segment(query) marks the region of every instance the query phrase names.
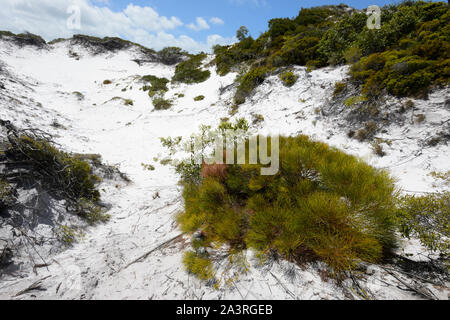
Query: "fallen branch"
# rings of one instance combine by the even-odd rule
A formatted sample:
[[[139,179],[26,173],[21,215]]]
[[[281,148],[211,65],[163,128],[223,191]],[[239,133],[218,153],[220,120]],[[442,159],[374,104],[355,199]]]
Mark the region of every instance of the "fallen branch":
[[[25,289],[19,292],[15,295],[12,297],[17,297],[26,293],[34,290],[45,291],[46,289],[41,287],[43,281],[52,276],[49,275],[35,282]]]
[[[384,270],[396,279],[407,288],[411,291],[412,291],[421,296],[429,300],[438,300],[437,298],[429,294],[418,288],[416,288],[411,285],[407,283],[401,279],[396,275],[394,273],[383,267],[382,266],[383,270]]]
[[[352,273],[350,273],[350,278],[351,276],[352,281],[358,290],[359,292],[360,293],[356,292],[357,295],[366,300],[371,300],[371,299],[365,291],[360,285],[358,281],[354,277]]]
[[[162,243],[156,247],[142,255],[136,259],[131,262],[121,269],[119,271],[125,270],[126,269],[133,264],[140,262],[143,260],[144,260],[151,254],[156,251],[161,249],[170,243],[185,235],[185,233],[182,233]]]
[[[407,272],[402,270],[398,270],[385,267],[384,267],[385,269],[398,272],[406,275],[412,277],[416,278],[418,280],[432,284],[436,286],[443,287],[445,286],[441,283],[438,283],[431,280],[429,280],[419,276],[412,273]]]
[[[270,273],[277,281],[280,285],[292,298],[297,300],[296,296],[275,276],[271,271]]]

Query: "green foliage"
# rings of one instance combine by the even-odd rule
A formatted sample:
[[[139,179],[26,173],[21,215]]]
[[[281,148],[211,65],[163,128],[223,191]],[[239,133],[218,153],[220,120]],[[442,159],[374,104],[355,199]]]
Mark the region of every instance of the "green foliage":
[[[201,95],[196,97],[195,96],[194,101],[201,101],[205,99],[205,96]]]
[[[149,91],[149,97],[153,97],[158,94],[163,94],[168,91],[168,89],[167,85],[170,81],[168,79],[164,78],[159,78],[155,76],[151,75],[147,75],[142,77],[142,81],[143,81],[150,84],[150,86],[146,85],[142,88],[144,92],[145,91]]]
[[[93,174],[91,167],[87,162],[55,148],[46,141],[36,140],[27,136],[22,136],[19,140],[20,147],[23,154],[27,159],[31,161],[34,166],[36,171],[47,177],[49,184],[54,188],[66,193],[73,199],[85,199],[91,201],[99,201],[100,195],[95,187],[95,183],[99,182],[99,178]]]
[[[157,96],[152,99],[152,102],[155,110],[166,110],[171,108],[172,106],[172,101],[165,99],[164,98],[164,97]]]
[[[344,54],[355,41],[360,33],[366,25],[367,17],[364,13],[356,13],[351,16],[345,16],[336,23],[336,25],[329,29],[324,35],[320,41],[319,48],[320,53],[327,57],[330,64],[341,64],[345,62]]]
[[[15,191],[13,187],[7,182],[0,178],[0,211],[12,205],[16,202]]]
[[[68,226],[62,225],[60,229],[59,234],[60,237],[62,242],[63,242],[67,245],[72,245],[76,240],[76,234],[74,230]]]
[[[333,95],[334,99],[344,92],[347,88],[347,83],[345,82],[337,82],[336,81],[334,90]]]
[[[158,54],[161,60],[161,62],[167,65],[173,65],[180,62],[184,56],[187,56],[187,53],[180,48],[176,47],[167,47],[158,52]]]
[[[238,30],[237,29],[236,36],[239,41],[243,41],[247,38],[248,38],[249,31],[248,30],[245,26],[241,26]]]
[[[285,86],[287,87],[291,87],[295,84],[299,77],[300,76],[295,75],[292,71],[287,71],[285,72],[280,74],[280,78]]]
[[[367,97],[363,96],[352,96],[348,98],[344,103],[347,107],[350,107],[361,102],[367,101]]]
[[[439,194],[433,194],[422,196],[405,196],[400,199],[399,209],[396,215],[398,225],[401,233],[404,237],[409,238],[413,236],[419,238],[422,244],[431,251],[439,251],[444,255],[448,256],[450,252],[450,192]]]
[[[2,37],[4,36],[13,37],[15,34],[9,31],[0,31],[0,36]]]
[[[263,83],[267,74],[267,69],[264,67],[254,67],[240,79],[239,84],[235,96],[235,103],[239,105],[245,102],[246,98],[251,94],[254,88]]]
[[[189,84],[200,83],[205,81],[209,78],[211,74],[209,70],[202,71],[202,61],[208,56],[202,53],[195,55],[191,56],[189,60],[179,63],[176,67],[175,74],[173,78],[172,77],[172,82],[176,83],[179,82]]]
[[[216,56],[214,61],[219,75],[224,75],[231,71],[236,71],[241,64],[245,63],[252,66],[249,73],[253,73],[256,68],[264,67],[268,70],[291,65],[301,65],[313,68],[346,63],[355,64],[351,70],[352,81],[362,87],[362,93],[368,96],[378,96],[385,92],[398,96],[424,95],[430,86],[444,86],[449,83],[450,65],[449,46],[450,18],[449,7],[445,2],[431,3],[420,1],[411,1],[388,6],[382,8],[382,24],[380,30],[369,30],[366,25],[367,17],[365,13],[354,12],[350,14],[345,5],[316,7],[301,10],[298,16],[292,19],[286,18],[269,20],[269,29],[255,40],[246,36],[241,37],[241,41],[231,46],[217,46],[213,49]],[[239,92],[236,100],[239,104],[243,102],[247,93]],[[256,82],[252,89],[261,83]]]
[[[183,263],[187,271],[195,275],[200,279],[207,281],[209,280],[213,280],[215,276],[211,261],[207,257],[203,257],[192,251],[189,251],[184,254],[183,259]]]
[[[346,154],[323,143],[311,141],[306,136],[280,137],[280,170],[275,176],[260,176],[261,165],[226,165],[225,175],[205,175],[194,180],[182,180],[185,211],[177,218],[184,232],[201,232],[207,245],[228,247],[230,254],[249,248],[254,249],[261,258],[276,254],[286,259],[299,263],[309,260],[325,261],[337,275],[354,268],[362,261],[375,262],[383,258],[383,254],[395,246],[395,228],[394,219],[396,189],[393,181],[386,172],[372,167],[355,157]],[[209,171],[214,172],[213,166]]]

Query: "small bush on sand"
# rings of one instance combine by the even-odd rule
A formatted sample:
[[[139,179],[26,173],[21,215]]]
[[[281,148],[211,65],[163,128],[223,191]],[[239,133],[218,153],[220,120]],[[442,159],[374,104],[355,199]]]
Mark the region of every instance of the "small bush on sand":
[[[12,205],[16,202],[15,191],[13,187],[7,182],[3,180],[0,177],[0,211]]]
[[[103,83],[104,85],[108,85],[112,84],[112,81],[110,80],[104,80]]]
[[[295,75],[292,71],[288,71],[280,74],[280,78],[283,83],[286,87],[292,87],[297,81],[299,77],[300,76]]]
[[[267,69],[264,67],[256,67],[253,68],[239,79],[239,85],[235,94],[234,100],[237,105],[243,104],[248,96],[249,96],[256,87],[263,83],[266,77],[267,73]]]
[[[156,96],[158,97],[153,98],[152,103],[153,101],[154,108],[157,110],[166,110],[172,107],[172,102],[169,100],[165,99],[162,97]]]
[[[172,82],[177,83],[184,83],[189,84],[200,83],[205,81],[209,78],[211,74],[209,70],[202,71],[202,64],[203,60],[207,57],[206,54],[200,54],[194,55],[188,60],[180,63],[176,66],[175,74],[173,78],[172,77]]]
[[[394,219],[396,190],[393,179],[384,171],[373,168],[357,158],[346,154],[323,143],[311,141],[306,136],[280,137],[280,167],[278,173],[272,176],[260,176],[261,165],[203,165],[195,179],[187,175],[183,178],[185,210],[178,218],[182,231],[194,233],[200,232],[204,238],[202,242],[205,247],[216,247],[227,248],[230,255],[252,248],[262,260],[276,256],[301,264],[306,261],[317,260],[326,262],[336,276],[340,276],[346,271],[356,268],[361,261],[372,262],[380,261],[386,252],[395,247],[396,240]],[[191,269],[194,254],[190,253],[187,268]],[[204,256],[202,258],[213,261],[212,257]],[[209,266],[208,261],[201,262]]]
[[[187,56],[187,53],[180,48],[176,47],[167,47],[158,52],[158,56],[160,57],[162,63],[168,65],[173,65],[177,63],[181,62],[184,56]]]
[[[347,87],[347,83],[345,82],[336,82],[335,85],[333,95],[334,98],[338,97],[341,94],[345,91]]]
[[[152,97],[156,95],[157,94],[163,94],[168,91],[168,89],[167,85],[170,81],[168,79],[164,78],[159,78],[155,76],[151,75],[147,75],[142,77],[142,81],[146,82],[144,83],[148,83],[151,85],[145,85],[142,89],[149,92],[149,96]]]
[[[383,147],[380,142],[375,142],[371,145],[374,154],[380,157],[384,157],[386,154],[384,150],[383,151]]]
[[[416,237],[420,239],[421,243],[431,251],[438,251],[442,254],[447,257],[450,252],[450,192],[439,194],[433,194],[421,196],[413,196],[409,195],[405,196],[400,199],[399,209],[396,216],[400,231],[403,236],[407,238]]]
[[[201,101],[205,99],[205,96],[201,95],[196,97],[195,96],[194,101],[199,102],[197,101]]]
[[[378,128],[377,124],[373,121],[368,121],[370,122],[366,123],[365,127],[358,130],[354,136],[355,138],[361,142],[364,141],[372,139],[376,133],[378,129]]]

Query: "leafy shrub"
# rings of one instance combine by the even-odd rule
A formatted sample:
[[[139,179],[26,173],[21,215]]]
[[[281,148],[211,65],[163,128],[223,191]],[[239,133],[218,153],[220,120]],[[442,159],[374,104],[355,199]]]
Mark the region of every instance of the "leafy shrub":
[[[288,71],[281,74],[280,73],[280,78],[285,86],[287,87],[291,87],[295,84],[299,77],[296,75],[291,71]]]
[[[108,85],[112,84],[112,81],[110,80],[104,80],[103,83],[104,85]]]
[[[348,98],[344,103],[347,107],[350,107],[354,105],[368,100],[367,99],[365,96],[352,96]]]
[[[334,98],[338,97],[339,95],[345,91],[347,87],[347,83],[345,82],[336,82],[335,85],[333,95]]]
[[[149,83],[150,83],[150,86],[146,85],[143,87],[143,91],[149,91],[149,96],[152,97],[156,95],[157,94],[162,94],[168,91],[168,89],[167,85],[170,81],[169,80],[165,78],[161,78],[151,75],[147,75],[142,77],[142,81]]]
[[[208,56],[205,54],[199,54],[197,55],[193,55],[189,60],[179,63],[176,67],[175,74],[173,78],[172,77],[172,82],[176,83],[179,82],[188,84],[199,83],[206,81],[210,76],[211,74],[209,70],[202,71],[202,61]]]
[[[396,191],[393,181],[385,171],[376,169],[356,158],[319,142],[310,141],[306,136],[280,137],[280,170],[275,176],[260,176],[261,165],[226,165],[226,169],[207,169],[209,173],[192,180],[182,180],[184,188],[185,211],[177,217],[182,230],[188,232],[202,232],[204,246],[226,246],[231,254],[251,248],[263,259],[276,254],[288,260],[299,263],[306,260],[318,260],[326,262],[337,275],[356,267],[360,261],[376,262],[381,260],[384,253],[395,246],[395,225],[393,219]]]
[[[47,178],[47,182],[55,189],[67,194],[74,199],[85,199],[91,201],[98,201],[101,196],[94,185],[100,180],[97,176],[93,175],[91,167],[87,162],[57,149],[51,145],[46,141],[39,141],[27,136],[21,136],[19,141],[23,155],[35,165],[35,171],[39,172]]]
[[[12,205],[16,202],[15,191],[13,187],[7,182],[0,178],[0,211]]]
[[[214,279],[214,273],[211,261],[207,258],[199,256],[196,252],[189,251],[184,254],[183,263],[187,271],[195,275],[200,279],[208,281]]]
[[[448,256],[450,249],[450,192],[439,194],[433,194],[422,196],[405,196],[400,199],[399,209],[396,216],[400,231],[404,237],[409,238],[413,236],[418,237],[423,245],[432,251],[440,251],[444,256]]]
[[[194,101],[201,101],[205,99],[205,96],[201,95],[196,97],[195,96]]]
[[[184,56],[187,56],[187,53],[180,48],[176,47],[167,47],[158,52],[159,59],[160,58],[162,63],[168,65],[173,65],[178,63],[182,61]]]
[[[124,104],[128,106],[132,106],[134,105],[134,101],[130,99],[124,99]]]
[[[356,133],[355,138],[361,142],[366,140],[370,140],[375,134],[378,130],[378,127],[376,123],[372,121],[370,121],[366,123],[364,128],[359,129]]]
[[[448,31],[449,8],[447,3],[429,3],[421,1],[408,1],[395,5],[382,7],[382,25],[380,30],[369,30],[366,25],[367,17],[365,13],[351,11],[344,5],[302,9],[294,19],[285,18],[269,20],[268,30],[255,40],[247,35],[241,37],[239,42],[231,46],[218,46],[214,47],[216,69],[220,75],[224,75],[246,63],[254,68],[265,66],[269,69],[293,65],[304,65],[311,69],[328,65],[336,65],[346,63],[355,64],[351,71],[352,81],[361,86],[363,94],[376,97],[386,92],[398,96],[424,95],[431,86],[444,86],[448,84],[450,71]],[[237,101],[239,105],[245,99],[245,94],[239,93]]]
[[[240,104],[244,103],[246,99],[252,92],[257,86],[264,82],[268,70],[264,67],[254,67],[240,79],[240,82],[235,95],[235,103],[239,105]]]
[[[172,102],[169,100],[167,100],[162,97],[156,96],[158,97],[153,98],[152,102],[156,110],[166,110],[172,107]]]

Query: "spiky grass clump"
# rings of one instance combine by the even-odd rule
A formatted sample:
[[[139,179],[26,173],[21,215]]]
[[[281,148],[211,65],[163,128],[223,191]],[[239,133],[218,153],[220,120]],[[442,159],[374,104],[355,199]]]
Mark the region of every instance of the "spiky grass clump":
[[[184,186],[185,212],[177,217],[182,229],[187,232],[201,232],[205,238],[203,242],[206,247],[227,246],[232,254],[247,249],[254,249],[261,258],[277,255],[291,261],[300,263],[312,260],[326,261],[336,276],[355,268],[361,261],[374,262],[380,261],[386,252],[396,246],[394,218],[396,189],[393,181],[386,172],[374,168],[355,157],[346,154],[323,143],[311,141],[305,136],[292,137],[281,137],[280,142],[280,170],[275,176],[260,176],[261,165],[229,165],[222,167],[203,169],[199,178],[183,181]]]

